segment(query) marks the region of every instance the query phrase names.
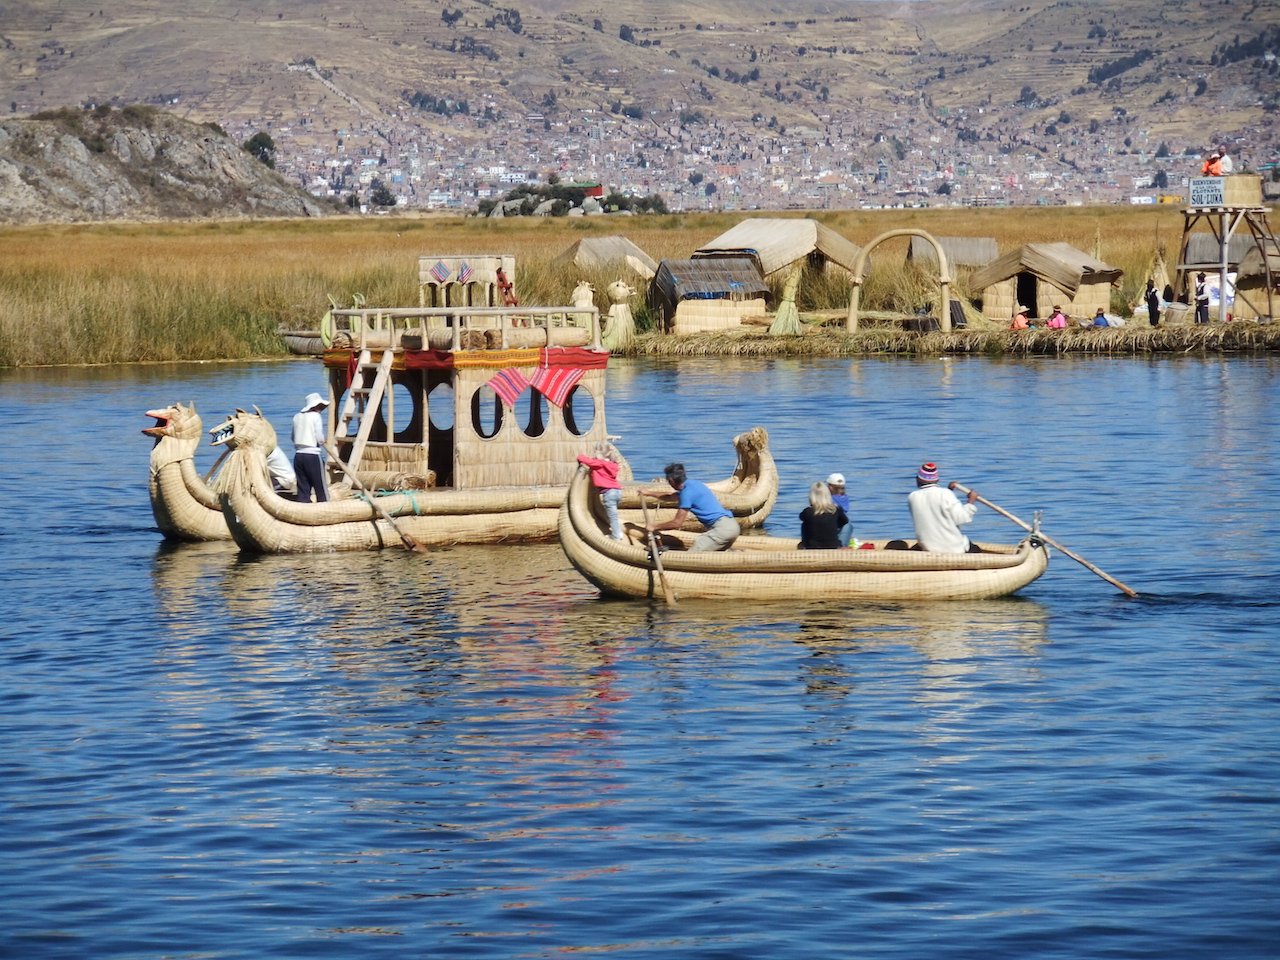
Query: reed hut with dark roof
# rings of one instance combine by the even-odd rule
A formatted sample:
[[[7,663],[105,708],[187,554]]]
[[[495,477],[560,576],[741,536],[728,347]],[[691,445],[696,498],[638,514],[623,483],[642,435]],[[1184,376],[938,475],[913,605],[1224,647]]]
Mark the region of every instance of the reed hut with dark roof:
[[[764,316],[771,298],[771,293],[753,260],[744,257],[705,258],[661,261],[648,289],[647,300],[650,309],[666,331],[682,335],[709,330],[720,331],[740,326],[743,316]]]
[[[765,279],[788,274],[797,263],[811,268],[825,271],[835,269],[851,274],[861,249],[835,231],[814,219],[804,218],[748,218],[693,252],[693,259],[711,258],[722,259],[732,257],[749,259]]]
[[[576,267],[582,270],[599,271],[611,269],[627,270],[635,276],[648,280],[657,273],[658,263],[631,240],[621,235],[582,238],[552,259],[551,264]]]
[[[973,272],[970,277],[971,290],[981,291],[983,316],[996,321],[1009,322],[1019,304],[1027,306],[1029,318],[1045,318],[1051,316],[1055,306],[1060,306],[1069,317],[1092,317],[1098,309],[1109,310],[1111,289],[1119,280],[1123,272],[1065,243],[1026,243]]]

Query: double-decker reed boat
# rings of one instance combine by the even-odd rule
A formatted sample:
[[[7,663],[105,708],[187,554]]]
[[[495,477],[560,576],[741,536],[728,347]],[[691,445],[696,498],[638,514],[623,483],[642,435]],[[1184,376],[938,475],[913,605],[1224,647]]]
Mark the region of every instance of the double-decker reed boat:
[[[248,413],[230,419],[220,439],[231,449],[213,483],[193,483],[193,441],[162,438],[173,417],[154,426],[152,505],[162,532],[177,539],[215,539],[223,527],[243,552],[268,553],[363,550],[413,542],[422,545],[550,541],[557,536],[557,517],[580,454],[591,456],[600,441],[610,439],[605,420],[605,386],[609,352],[602,346],[599,310],[593,307],[529,307],[484,304],[329,310],[321,326],[326,345],[321,361],[328,381],[327,432],[340,463],[329,462],[332,499],[323,503],[299,502],[276,491],[266,462],[275,441],[237,442],[236,429],[265,433]],[[761,526],[776,500],[778,479],[766,432],[758,426],[734,439],[738,462],[731,476],[710,485],[744,528]],[[640,519],[639,487],[624,461],[622,511],[627,519]],[[191,509],[192,500],[202,507],[198,534],[168,520]],[[168,465],[158,472],[156,451],[164,443]],[[221,509],[221,527],[209,508],[211,495]]]

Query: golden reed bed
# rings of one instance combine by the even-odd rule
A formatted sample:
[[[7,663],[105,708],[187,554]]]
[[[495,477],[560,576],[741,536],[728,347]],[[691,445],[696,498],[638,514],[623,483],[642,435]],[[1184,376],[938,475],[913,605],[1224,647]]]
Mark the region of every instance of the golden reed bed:
[[[334,217],[322,220],[298,220],[18,226],[0,227],[0,366],[262,358],[288,355],[278,329],[314,329],[332,295],[345,304],[358,292],[371,304],[410,305],[417,303],[417,257],[426,254],[514,253],[518,261],[516,289],[525,305],[563,305],[580,279],[592,280],[600,291],[615,277],[547,267],[553,257],[583,237],[623,234],[656,259],[683,258],[748,215],[744,212],[658,216],[488,220],[452,217]],[[1119,207],[951,209],[801,212],[785,215],[813,216],[859,245],[890,229],[917,227],[939,236],[992,236],[1003,249],[1029,241],[1062,240],[1125,270],[1117,301],[1135,304],[1159,253],[1169,262],[1176,258],[1182,223],[1180,208]],[[902,266],[906,240],[881,244],[863,291],[863,308],[911,313],[931,280]],[[913,336],[896,340],[868,330],[861,346],[839,340],[838,352],[916,351],[930,341]],[[845,284],[800,290],[800,310],[837,310],[848,303]],[[1231,338],[1180,336],[1189,337],[1183,349],[1231,349]],[[774,353],[820,352],[821,341],[777,344]],[[1270,335],[1257,334],[1247,349],[1273,349]],[[969,295],[960,275],[953,295]],[[637,297],[632,307],[644,319]]]
[[[924,334],[892,329],[864,329],[851,334],[833,330],[812,330],[795,337],[772,337],[763,332],[712,333],[680,338],[650,334],[638,338],[623,355],[664,357],[787,356],[835,357],[892,354],[926,356],[963,354],[997,356],[1052,356],[1068,354],[1108,355],[1261,352],[1280,351],[1280,324],[1239,321],[1223,324],[1176,326],[1152,328],[1144,324],[1115,328],[1036,329],[1030,330],[978,329]]]

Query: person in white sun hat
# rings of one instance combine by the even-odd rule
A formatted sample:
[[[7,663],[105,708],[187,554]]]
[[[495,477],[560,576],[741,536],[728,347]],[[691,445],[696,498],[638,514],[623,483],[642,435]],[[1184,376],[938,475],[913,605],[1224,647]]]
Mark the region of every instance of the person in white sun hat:
[[[313,392],[307,395],[301,410],[294,416],[292,426],[292,440],[295,448],[294,467],[297,480],[297,502],[311,502],[314,491],[316,502],[327,502],[323,460],[323,448],[325,436],[325,424],[321,411],[330,403],[318,393]]]

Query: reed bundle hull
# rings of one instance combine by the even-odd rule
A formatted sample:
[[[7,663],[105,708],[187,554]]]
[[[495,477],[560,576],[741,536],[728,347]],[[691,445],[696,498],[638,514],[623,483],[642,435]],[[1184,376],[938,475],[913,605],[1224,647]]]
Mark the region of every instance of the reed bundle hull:
[[[194,461],[189,457],[167,461],[156,467],[154,457],[149,486],[152,511],[159,529],[166,538],[189,542],[228,540],[231,536],[216,493],[203,480],[194,465]]]
[[[403,544],[400,536],[366,499],[358,497],[325,503],[297,503],[273,492],[261,451],[236,450],[224,468],[225,488],[219,499],[231,537],[243,551],[257,553],[296,553],[370,550]],[[558,534],[557,519],[566,497],[567,486],[545,486],[409,491],[378,496],[377,501],[403,532],[427,547],[469,543],[513,543],[553,541]],[[763,428],[757,428],[734,439],[739,463],[730,478],[711,484],[745,529],[761,526],[777,498],[777,474]],[[640,483],[625,483],[621,509],[624,520],[641,521]]]
[[[231,539],[221,508],[217,492],[204,480],[195,467],[194,456],[203,435],[202,421],[192,405],[177,404],[148,411],[146,415],[156,420],[155,425],[144,429],[142,433],[155,439],[150,456],[149,492],[152,511],[158,528],[166,538],[180,541],[199,542]]]
[[[1007,596],[1037,579],[1047,567],[1048,548],[1028,540],[1016,545],[983,544],[984,553],[956,555],[885,549],[880,541],[875,550],[798,550],[798,539],[741,536],[731,551],[716,553],[686,551],[692,534],[664,535],[664,544],[682,549],[665,549],[661,556],[666,578],[678,598],[766,601],[828,600],[887,601],[977,600]],[[573,480],[558,520],[560,544],[571,564],[605,595],[642,599],[662,598],[664,592],[645,545],[610,540],[588,476],[584,470]]]

